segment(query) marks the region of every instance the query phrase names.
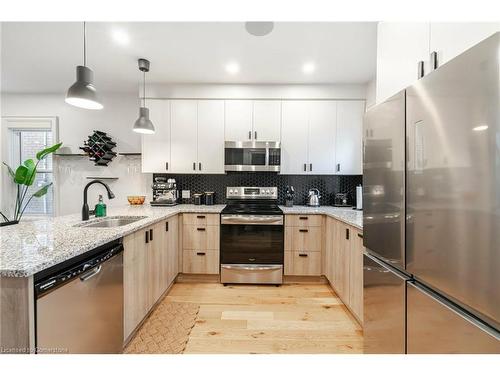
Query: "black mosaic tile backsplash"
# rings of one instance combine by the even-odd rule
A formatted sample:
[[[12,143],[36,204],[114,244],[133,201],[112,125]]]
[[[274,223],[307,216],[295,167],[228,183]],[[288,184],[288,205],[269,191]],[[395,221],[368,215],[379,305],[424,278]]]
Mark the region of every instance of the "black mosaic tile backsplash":
[[[292,185],[295,190],[294,205],[304,205],[306,201],[308,190],[312,188],[318,188],[322,197],[320,201],[322,205],[332,205],[335,193],[348,193],[351,205],[355,205],[355,200],[356,196],[355,189],[357,185],[362,184],[362,175],[282,175],[268,172],[262,173],[230,172],[226,174],[211,175],[195,174],[154,174],[154,177],[159,176],[176,179],[178,190],[191,190],[191,197],[195,193],[201,193],[207,191],[211,191],[215,192],[215,204],[226,204],[226,187],[231,186],[235,186],[278,187],[278,199],[280,204],[284,204],[287,185]],[[193,203],[192,199],[181,199],[181,203]]]

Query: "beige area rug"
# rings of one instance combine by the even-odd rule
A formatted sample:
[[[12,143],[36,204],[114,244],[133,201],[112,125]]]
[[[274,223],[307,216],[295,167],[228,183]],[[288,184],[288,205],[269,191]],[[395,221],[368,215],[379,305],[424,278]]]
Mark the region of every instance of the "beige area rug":
[[[198,305],[190,303],[169,302],[164,299],[155,309],[132,339],[124,350],[124,354],[181,354],[185,349],[191,330],[195,324],[199,309]]]

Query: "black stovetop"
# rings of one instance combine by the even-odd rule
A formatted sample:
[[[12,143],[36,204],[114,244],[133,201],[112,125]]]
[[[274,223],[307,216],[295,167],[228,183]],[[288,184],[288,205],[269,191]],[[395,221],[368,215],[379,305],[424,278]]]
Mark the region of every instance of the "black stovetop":
[[[225,208],[221,212],[222,214],[259,215],[282,215],[283,211],[278,207],[277,201],[260,201],[236,200],[234,201],[229,201]]]

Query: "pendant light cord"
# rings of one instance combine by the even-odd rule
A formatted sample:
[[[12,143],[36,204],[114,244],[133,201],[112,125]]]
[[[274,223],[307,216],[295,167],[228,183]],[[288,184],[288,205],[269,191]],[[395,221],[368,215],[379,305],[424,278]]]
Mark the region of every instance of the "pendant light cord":
[[[87,63],[86,56],[86,23],[84,20],[83,25],[83,48],[84,66],[86,66],[86,61]]]
[[[145,71],[143,71],[143,107],[146,107],[145,102],[145,94],[146,96],[145,91]]]

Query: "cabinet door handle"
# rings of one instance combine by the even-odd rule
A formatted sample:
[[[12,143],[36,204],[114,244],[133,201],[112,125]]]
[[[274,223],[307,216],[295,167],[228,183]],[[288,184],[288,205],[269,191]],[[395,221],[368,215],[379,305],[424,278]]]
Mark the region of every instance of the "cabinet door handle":
[[[307,166],[305,162],[304,165],[304,171],[307,171]]]
[[[193,162],[193,170],[196,170],[196,162]]]
[[[254,134],[254,139],[257,140],[257,131],[255,131]]]
[[[301,253],[300,252],[299,257],[308,257],[308,254]]]
[[[198,215],[197,218],[200,219],[204,219],[207,217],[204,215]]]
[[[438,55],[436,51],[432,51],[430,55],[430,60],[431,70],[436,70],[438,67]]]
[[[337,166],[337,172],[340,172],[340,163],[338,163]]]
[[[312,171],[312,163],[310,163],[309,168],[310,166],[310,171]]]
[[[204,231],[207,229],[205,228],[197,228],[197,231]]]
[[[346,238],[348,241],[350,236],[349,229],[350,228],[346,228]]]
[[[424,61],[419,61],[417,65],[417,79],[421,79],[425,74],[424,67]]]
[[[253,262],[257,259],[255,258],[249,258],[248,260],[252,262]]]
[[[149,230],[150,236],[150,240],[153,241],[153,229],[151,229]]]
[[[308,220],[308,217],[306,216],[301,216],[300,215],[299,220]]]
[[[203,163],[199,162],[199,169],[201,172],[202,168],[202,164]]]
[[[146,244],[149,243],[149,236],[148,236],[149,234],[147,230],[145,233],[145,242]]]
[[[196,254],[199,256],[204,256],[207,254],[204,252],[197,252]]]
[[[308,229],[299,229],[299,232],[308,232]]]
[[[359,233],[357,233],[357,236],[361,238],[363,238],[363,234]]]
[[[169,163],[167,162],[165,163],[166,169],[167,171],[169,167]]]
[[[248,139],[251,139],[251,131],[249,131],[248,134]]]
[[[169,223],[167,220],[165,227],[165,231],[168,232],[169,230]]]

